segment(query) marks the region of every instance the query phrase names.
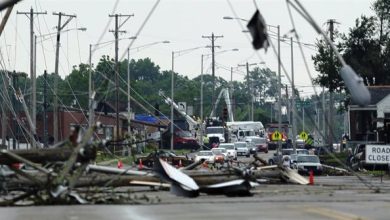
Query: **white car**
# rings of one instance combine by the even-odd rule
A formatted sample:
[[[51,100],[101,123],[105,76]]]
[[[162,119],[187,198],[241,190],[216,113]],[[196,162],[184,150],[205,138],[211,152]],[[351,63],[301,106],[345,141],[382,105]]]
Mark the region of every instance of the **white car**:
[[[214,155],[223,154],[227,159],[228,155],[227,152],[225,148],[214,148],[210,150],[212,151]]]
[[[212,151],[199,151],[197,155],[195,157],[195,162],[197,162],[201,160],[202,159],[206,159],[204,160],[208,163],[212,163],[210,164],[214,163],[214,160],[215,156]]]
[[[227,153],[227,157],[230,158],[237,159],[237,153],[236,149],[234,145],[234,143],[221,143],[218,148],[222,148],[226,149]]]
[[[237,150],[237,155],[246,155],[244,156],[248,157],[250,156],[250,152],[248,143],[246,142],[235,142],[234,145]]]
[[[322,174],[323,168],[317,155],[302,155],[302,154],[296,156],[296,160],[294,162],[292,159],[292,166],[293,168],[298,170],[299,173],[304,174],[309,174],[310,171],[313,171],[314,174]]]

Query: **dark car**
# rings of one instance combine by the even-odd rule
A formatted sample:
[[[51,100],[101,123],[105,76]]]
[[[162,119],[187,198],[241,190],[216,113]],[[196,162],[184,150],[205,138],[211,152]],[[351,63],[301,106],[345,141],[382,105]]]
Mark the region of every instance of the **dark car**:
[[[142,160],[142,164],[149,167],[153,167],[153,164],[156,157],[161,158],[165,160],[172,165],[176,166],[183,165],[181,166],[186,166],[194,162],[185,156],[176,155],[176,154],[170,151],[161,150],[148,154],[150,155],[137,157],[135,163],[138,165]]]
[[[249,146],[250,152],[251,154],[255,154],[257,152],[263,152],[268,153],[268,144],[266,139],[262,137],[253,136],[249,136],[245,138],[245,142],[247,142]]]
[[[186,149],[195,150],[199,149],[200,146],[196,139],[192,136],[191,132],[182,130],[176,130],[174,134],[173,144],[175,150],[182,149]],[[168,132],[163,133],[162,137],[163,139],[163,148],[166,149],[170,149],[171,137],[169,130]]]

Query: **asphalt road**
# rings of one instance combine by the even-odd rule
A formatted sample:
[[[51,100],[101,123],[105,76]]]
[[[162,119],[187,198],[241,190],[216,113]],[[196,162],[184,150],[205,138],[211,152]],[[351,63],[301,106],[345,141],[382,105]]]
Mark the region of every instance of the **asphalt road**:
[[[358,178],[349,176],[335,176],[329,177],[315,177],[315,185],[311,186],[291,185],[262,185],[257,187],[252,191],[254,195],[250,197],[232,197],[203,195],[192,199],[173,196],[167,191],[138,192],[134,195],[139,198],[145,195],[150,198],[153,204],[141,205],[86,205],[64,206],[16,207],[0,208],[0,219],[9,220],[21,219],[26,220],[48,220],[52,219],[65,220],[90,220],[109,219],[114,220],[135,219],[139,220],[162,219],[241,219],[334,219],[338,220],[357,219],[389,219],[390,197],[390,179],[386,178],[382,180],[377,177],[364,177],[365,183],[361,182]],[[366,185],[373,185],[371,189]],[[378,187],[380,192],[375,192]]]
[[[384,178],[368,176],[359,178],[352,176],[315,176],[313,185],[263,184],[252,189],[253,197],[237,197],[213,196],[202,194],[196,198],[187,198],[177,197],[166,191],[150,191],[146,188],[126,188],[134,190],[132,195],[137,205],[126,204],[118,205],[89,205],[55,206],[7,207],[0,208],[0,220],[49,220],[53,219],[64,220],[98,220],[102,219],[119,220],[131,219],[140,220],[159,219],[163,220],[182,219],[264,219],[300,219],[304,220],[321,219],[349,220],[354,219],[389,219],[390,199],[390,176]],[[267,155],[261,152],[260,156],[267,160],[274,154],[270,151]],[[239,157],[240,161],[250,160],[244,157]]]

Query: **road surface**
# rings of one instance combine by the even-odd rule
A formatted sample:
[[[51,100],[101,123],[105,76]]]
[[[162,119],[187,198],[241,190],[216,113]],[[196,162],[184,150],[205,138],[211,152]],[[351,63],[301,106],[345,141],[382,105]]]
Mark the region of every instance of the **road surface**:
[[[386,178],[382,180],[378,177],[364,177],[366,184],[362,183],[358,178],[350,176],[334,176],[332,177],[315,177],[315,185],[311,186],[291,185],[262,185],[253,189],[253,197],[233,197],[201,195],[197,198],[190,199],[173,196],[167,191],[159,191],[134,193],[139,197],[146,195],[154,202],[150,205],[86,205],[64,206],[22,207],[12,207],[0,208],[1,219],[10,220],[22,219],[27,220],[47,220],[51,219],[66,220],[90,220],[109,219],[114,220],[135,219],[139,220],[160,219],[164,220],[181,219],[288,219],[334,219],[338,220],[357,219],[389,219],[390,199],[390,179]],[[372,190],[365,185],[372,185]],[[380,189],[378,193],[376,187]]]

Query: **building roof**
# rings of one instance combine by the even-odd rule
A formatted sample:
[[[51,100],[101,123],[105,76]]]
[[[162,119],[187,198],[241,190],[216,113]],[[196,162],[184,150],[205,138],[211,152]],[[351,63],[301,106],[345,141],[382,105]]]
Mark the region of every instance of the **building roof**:
[[[371,95],[371,100],[369,105],[376,105],[383,99],[388,95],[390,94],[390,85],[388,86],[369,86],[367,87]],[[351,105],[356,105],[356,103],[352,101]]]
[[[386,96],[390,94],[390,86],[371,86],[367,88],[369,89],[371,96],[371,104],[376,104],[386,97]]]

